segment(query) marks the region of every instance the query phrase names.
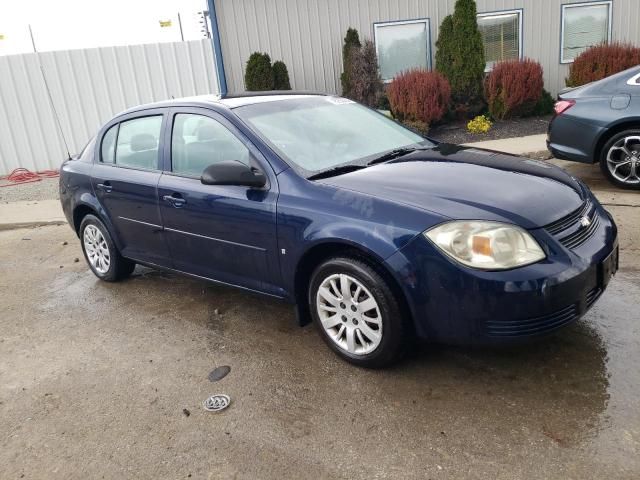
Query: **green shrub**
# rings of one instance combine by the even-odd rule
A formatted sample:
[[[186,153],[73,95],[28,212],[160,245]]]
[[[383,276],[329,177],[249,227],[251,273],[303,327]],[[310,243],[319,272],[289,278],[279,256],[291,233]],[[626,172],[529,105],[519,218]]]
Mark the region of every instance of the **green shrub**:
[[[276,90],[291,90],[291,88],[288,71],[286,64],[282,61],[277,61],[273,63],[272,69],[274,82],[273,89]]]
[[[271,60],[268,54],[264,53],[255,52],[251,54],[247,63],[245,74],[245,87],[247,91],[262,91],[273,90],[274,86],[274,82],[273,71],[271,65]]]
[[[346,33],[342,50],[343,58],[343,72],[341,75],[342,95],[350,98],[352,85],[349,75],[350,70],[351,58],[353,53],[360,50],[361,46],[358,31],[353,28],[349,28]]]
[[[389,100],[388,95],[386,91],[383,86],[383,89],[380,95],[377,108],[380,110],[390,111],[391,110],[391,106]]]
[[[374,44],[369,40],[365,40],[361,48],[356,50],[352,50],[348,74],[351,85],[350,98],[371,107],[377,107],[383,90],[383,84],[379,73],[377,57]]]
[[[477,12],[475,0],[457,0],[455,4],[454,13],[443,20],[436,45],[436,70],[442,73],[448,80],[451,88],[454,111],[460,115],[475,114],[483,108],[483,82],[485,65],[484,47],[482,37],[477,24]]]
[[[552,114],[554,113],[555,100],[547,90],[543,89],[541,97],[535,105],[531,113],[532,116],[542,116]]]

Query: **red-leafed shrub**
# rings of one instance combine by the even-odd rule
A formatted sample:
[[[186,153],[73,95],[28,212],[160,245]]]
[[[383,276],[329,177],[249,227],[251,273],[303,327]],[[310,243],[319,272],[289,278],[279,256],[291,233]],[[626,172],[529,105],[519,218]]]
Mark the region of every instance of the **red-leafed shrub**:
[[[451,88],[448,81],[442,74],[419,69],[414,69],[402,73],[396,76],[387,89],[387,94],[392,111],[395,117],[404,122],[421,122],[428,125],[441,119],[448,110],[451,97]]]
[[[640,48],[628,44],[614,43],[607,45],[600,45],[589,48],[577,57],[571,65],[569,75],[566,79],[566,85],[569,87],[575,87],[599,80],[609,76],[640,64]]]
[[[530,115],[542,95],[544,83],[543,78],[543,70],[540,64],[530,59],[513,60],[497,63],[485,81],[485,93],[490,114],[497,119]]]

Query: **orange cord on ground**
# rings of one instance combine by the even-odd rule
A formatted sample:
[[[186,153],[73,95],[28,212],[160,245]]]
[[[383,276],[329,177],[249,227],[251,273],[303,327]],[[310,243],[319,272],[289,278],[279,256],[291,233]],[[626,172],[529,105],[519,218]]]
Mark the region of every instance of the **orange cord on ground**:
[[[41,181],[44,178],[50,178],[59,176],[59,172],[56,170],[46,170],[34,173],[24,168],[17,168],[11,172],[7,177],[0,177],[0,180],[6,180],[11,183],[0,185],[0,187],[7,187],[21,184]]]

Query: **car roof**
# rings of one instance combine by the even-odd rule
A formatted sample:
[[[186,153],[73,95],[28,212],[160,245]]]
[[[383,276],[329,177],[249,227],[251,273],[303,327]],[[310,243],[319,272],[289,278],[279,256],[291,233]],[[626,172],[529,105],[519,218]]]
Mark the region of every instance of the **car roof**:
[[[311,98],[317,96],[323,96],[328,95],[323,93],[286,91],[262,91],[260,92],[243,92],[235,94],[228,94],[223,96],[211,94],[186,97],[162,101],[140,105],[126,110],[117,115],[118,116],[139,111],[160,108],[167,108],[181,106],[202,106],[206,107],[215,106],[221,106],[231,109],[247,105],[269,102],[278,101],[295,98]]]

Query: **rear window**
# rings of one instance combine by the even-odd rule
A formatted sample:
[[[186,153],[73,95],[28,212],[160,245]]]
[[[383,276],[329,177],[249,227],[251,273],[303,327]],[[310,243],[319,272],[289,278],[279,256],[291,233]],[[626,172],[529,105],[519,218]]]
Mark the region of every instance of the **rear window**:
[[[159,115],[131,119],[113,126],[103,135],[100,150],[100,162],[141,169],[153,170],[158,168],[159,141],[163,116]]]
[[[115,151],[115,143],[117,135],[119,125],[117,124],[109,129],[105,134],[102,139],[101,150],[101,162],[106,163],[114,163]]]
[[[82,161],[91,161],[91,158],[94,150],[95,142],[95,137],[88,142],[82,150],[79,155],[79,159]]]
[[[159,139],[161,131],[162,115],[132,119],[121,123],[117,137],[117,141],[115,159],[115,163],[119,165],[143,169],[158,169],[158,161]]]

